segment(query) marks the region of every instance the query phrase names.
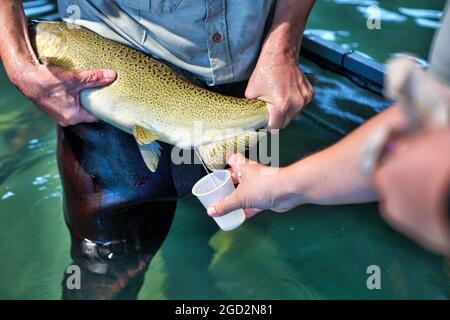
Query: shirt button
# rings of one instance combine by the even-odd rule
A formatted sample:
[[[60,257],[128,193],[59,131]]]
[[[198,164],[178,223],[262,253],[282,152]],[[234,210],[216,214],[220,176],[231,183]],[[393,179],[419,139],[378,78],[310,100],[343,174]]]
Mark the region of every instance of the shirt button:
[[[215,43],[219,43],[222,39],[222,34],[218,32],[216,32],[213,36],[213,38],[212,38]]]

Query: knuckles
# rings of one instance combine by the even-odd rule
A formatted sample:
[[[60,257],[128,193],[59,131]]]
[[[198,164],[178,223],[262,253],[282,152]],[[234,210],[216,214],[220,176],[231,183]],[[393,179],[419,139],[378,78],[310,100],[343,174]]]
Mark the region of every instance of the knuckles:
[[[292,109],[295,109],[293,110],[298,111],[302,109],[305,104],[305,102],[309,99],[306,97],[301,96],[303,95],[296,95],[292,97],[291,100]]]

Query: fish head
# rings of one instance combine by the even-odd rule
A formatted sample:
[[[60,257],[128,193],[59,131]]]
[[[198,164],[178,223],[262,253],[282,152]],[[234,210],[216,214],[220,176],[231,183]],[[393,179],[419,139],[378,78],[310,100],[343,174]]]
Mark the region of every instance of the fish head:
[[[29,25],[30,36],[33,48],[41,61],[46,58],[64,58],[68,46],[67,39],[67,25],[61,22],[41,21],[32,21]]]

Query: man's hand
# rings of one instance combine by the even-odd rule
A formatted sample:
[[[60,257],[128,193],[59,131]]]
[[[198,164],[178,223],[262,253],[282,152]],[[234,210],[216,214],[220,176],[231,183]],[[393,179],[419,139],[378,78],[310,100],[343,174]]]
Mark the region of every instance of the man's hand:
[[[257,65],[249,81],[245,96],[250,99],[258,99],[266,101],[269,115],[268,130],[285,128],[293,118],[296,117],[303,107],[311,102],[314,96],[314,88],[303,73],[299,68],[297,58],[282,54],[276,54],[263,52],[260,57]]]
[[[278,0],[275,4],[273,22],[262,47],[258,61],[250,80],[245,94],[247,98],[264,100],[267,104],[269,116],[268,130],[284,128],[314,97],[314,88],[299,68],[298,58],[304,30],[310,11],[314,4],[315,0]]]
[[[450,129],[439,129],[441,130],[425,131],[415,135],[396,139],[389,142],[389,151],[383,158],[380,166],[374,175],[374,182],[381,198],[381,211],[387,221],[398,230],[411,237],[427,248],[436,252],[444,254],[450,254],[450,227],[447,215],[447,204],[450,188]]]
[[[11,79],[21,92],[35,104],[44,112],[48,114],[58,125],[63,126],[73,125],[85,122],[94,122],[98,120],[81,106],[79,94],[81,90],[89,88],[104,86],[109,84],[115,80],[117,74],[112,70],[92,70],[79,73],[56,66],[39,64],[30,66],[19,73],[12,73],[16,75]]]
[[[40,64],[34,52],[29,38],[27,21],[22,6],[22,1],[10,0],[3,0],[0,9],[0,20],[3,24],[0,30],[0,57],[10,80],[19,90],[57,123],[62,126],[72,125],[84,122],[92,122],[97,120],[89,113],[80,105],[79,92],[84,89],[108,85],[116,79],[116,73],[111,70],[93,70],[79,73],[61,68],[53,65]]]
[[[240,154],[235,154],[230,157],[229,162],[231,174],[234,183],[239,185],[235,191],[223,200],[216,203],[208,208],[208,214],[213,217],[221,216],[239,208],[245,208],[245,211],[247,219],[253,216],[263,210],[271,210],[277,212],[286,212],[298,205],[301,198],[296,192],[292,192],[293,186],[290,182],[288,168],[280,168],[268,167],[249,160]]]

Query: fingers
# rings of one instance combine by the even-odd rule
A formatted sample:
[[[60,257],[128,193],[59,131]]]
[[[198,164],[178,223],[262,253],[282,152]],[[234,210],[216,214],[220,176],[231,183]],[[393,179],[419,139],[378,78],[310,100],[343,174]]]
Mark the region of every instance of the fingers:
[[[227,162],[230,167],[228,170],[230,171],[232,180],[235,185],[240,183],[240,180],[242,176],[241,165],[248,161],[243,155],[239,153],[236,153],[231,155]]]
[[[303,82],[302,80],[299,84],[300,90],[301,91],[304,98],[304,105],[306,105],[308,104],[314,99],[315,95],[315,91],[314,87],[309,80],[307,75],[303,74]]]
[[[219,217],[224,215],[230,212],[244,207],[244,205],[241,201],[239,195],[239,187],[238,189],[222,200],[217,202],[208,208],[207,211],[208,215],[212,217]]]
[[[251,160],[246,158],[245,156],[240,153],[234,153],[229,157],[228,162],[232,170],[232,173],[236,173],[238,169],[240,169],[241,166],[245,164],[257,164],[257,162]]]
[[[240,177],[238,177],[237,173],[234,172],[232,168],[229,168],[228,171],[230,171],[231,175],[231,178],[234,185],[236,185],[240,183]]]
[[[245,214],[246,218],[246,219],[250,219],[251,218],[262,211],[264,210],[258,209],[244,209]]]
[[[213,217],[216,217],[224,215],[230,212],[241,208],[245,208],[245,202],[240,195],[241,189],[237,188],[234,192],[227,197],[221,201],[219,201],[208,208],[208,214]],[[236,153],[231,155],[228,161],[233,180],[234,184],[239,184],[242,180],[247,165],[255,164],[257,163],[246,158],[241,153]],[[246,214],[249,218],[254,215],[260,211],[254,211],[254,209],[248,209]]]
[[[290,106],[284,108],[288,111],[284,113],[284,120],[283,120],[281,128],[287,127],[291,121],[297,117],[304,107],[310,103],[314,97],[314,89],[307,78],[303,73],[302,76],[299,80],[298,86],[298,90],[299,94],[291,98]]]
[[[267,106],[269,114],[269,119],[267,127],[268,131],[285,128],[301,111],[305,105],[309,104],[312,100],[313,96],[313,92],[304,84],[300,85],[300,83],[298,89],[298,94],[290,98],[290,100],[280,102],[275,104],[267,103]]]
[[[84,89],[98,87],[105,86],[111,83],[116,79],[117,75],[114,70],[106,69],[99,69],[95,70],[91,70],[80,72],[77,77],[78,83],[76,84],[74,89],[78,92]]]
[[[230,167],[229,171],[231,172],[231,176],[234,184],[238,184],[242,182],[242,179],[246,170],[247,170],[247,165],[257,165],[258,163],[249,159],[248,159],[243,155],[240,153],[236,153],[232,155],[231,155],[227,163],[231,166]]]
[[[273,130],[278,130],[276,129],[284,128],[285,116],[283,112],[282,108],[276,106],[270,103],[267,103],[267,107],[269,114],[269,120],[267,125],[267,129],[269,132]]]
[[[99,120],[81,106],[79,96],[79,92],[84,89],[104,86],[109,84],[115,80],[117,75],[115,71],[107,69],[99,69],[97,70],[91,70],[73,74],[73,77],[68,79],[68,91],[73,97],[72,103],[66,105],[60,112],[60,119],[56,122],[61,126],[75,125],[81,123],[91,123]]]

